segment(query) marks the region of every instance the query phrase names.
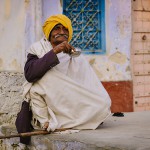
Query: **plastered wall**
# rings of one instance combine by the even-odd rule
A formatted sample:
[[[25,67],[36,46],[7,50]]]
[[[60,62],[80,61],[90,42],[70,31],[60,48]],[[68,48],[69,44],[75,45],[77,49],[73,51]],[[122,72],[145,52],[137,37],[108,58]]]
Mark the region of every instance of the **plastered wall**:
[[[22,64],[22,60],[24,56],[24,40],[25,16],[25,12],[24,1],[17,0],[13,1],[9,0],[1,0],[0,3],[0,70],[6,70],[13,71],[11,70],[21,71]]]
[[[106,54],[102,55],[86,55],[86,57],[94,69],[101,81],[122,81],[131,80],[130,52],[131,46],[131,1],[125,0],[106,0],[105,3],[105,10],[106,18],[105,16],[106,26]],[[47,5],[42,7],[44,8],[43,9],[44,19],[51,15],[57,14],[62,12],[62,1],[57,0],[57,2],[53,3],[54,0],[46,0],[45,3],[49,3],[52,8],[55,8],[55,11],[48,8]]]
[[[106,54],[104,55],[88,56],[89,62],[90,62],[97,73],[97,74],[102,81],[122,81],[131,80],[130,58],[130,54],[131,36],[131,1],[125,0],[107,0],[105,5],[106,5],[105,9],[106,17],[105,15],[106,25]]]
[[[27,0],[23,1],[17,0],[12,1],[10,0],[2,0],[0,3],[0,49],[0,71],[13,71],[22,72],[26,57],[27,49],[31,43],[40,39],[43,35],[41,26],[46,18],[51,15],[62,13],[62,2],[59,0],[43,0],[31,1]],[[92,65],[98,76],[102,81],[118,81],[131,80],[130,61],[130,56],[131,34],[131,1],[125,0],[105,0],[106,28],[106,54],[102,55],[86,55],[87,58],[91,65]]]
[[[42,21],[41,23],[42,13],[41,9],[42,7],[41,0],[32,1],[26,0],[12,0],[14,1],[8,0],[1,0],[0,3],[0,71],[8,71],[19,72],[23,72],[23,67],[26,60],[26,51],[30,44],[40,39],[42,35],[42,29],[41,31]]]

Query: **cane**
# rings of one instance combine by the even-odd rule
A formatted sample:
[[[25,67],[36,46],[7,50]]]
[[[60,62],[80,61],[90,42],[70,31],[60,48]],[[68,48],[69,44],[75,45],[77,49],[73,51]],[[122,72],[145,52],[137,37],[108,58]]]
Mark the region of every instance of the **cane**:
[[[37,130],[39,131],[28,132],[15,134],[6,136],[0,136],[0,139],[10,138],[19,137],[25,137],[39,135],[44,135],[52,133],[52,132],[52,131],[49,132],[45,130]],[[68,130],[69,128],[68,129],[66,128],[64,129],[57,129],[54,131],[53,132],[57,132]]]

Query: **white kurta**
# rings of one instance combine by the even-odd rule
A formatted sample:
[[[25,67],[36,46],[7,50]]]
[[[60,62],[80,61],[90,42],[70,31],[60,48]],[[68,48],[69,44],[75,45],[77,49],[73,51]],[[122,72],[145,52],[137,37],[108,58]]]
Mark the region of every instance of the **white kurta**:
[[[104,120],[110,113],[110,107],[111,103],[110,98],[108,94],[97,77],[95,73],[89,64],[86,60],[83,55],[75,58],[71,58],[68,54],[60,53],[57,55],[60,62],[59,64],[48,71],[41,79],[36,82],[32,84],[27,82],[24,86],[24,97],[31,99],[31,106],[33,113],[33,117],[40,122],[42,128],[45,122],[49,122],[49,126],[47,130],[50,131],[50,130],[54,131],[55,129],[62,128],[85,129],[96,129],[100,123],[104,121]],[[29,53],[36,54],[40,58],[52,48],[49,42],[43,39],[30,47]]]

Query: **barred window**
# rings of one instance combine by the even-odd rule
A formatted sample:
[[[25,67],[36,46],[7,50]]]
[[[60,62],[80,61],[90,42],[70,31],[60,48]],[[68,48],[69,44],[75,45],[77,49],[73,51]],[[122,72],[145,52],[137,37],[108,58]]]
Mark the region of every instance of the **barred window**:
[[[105,4],[105,0],[63,0],[63,14],[67,15],[70,19],[71,19],[74,32],[73,33],[73,37],[71,41],[71,44],[75,47],[82,49],[83,53],[90,54],[104,54],[106,50],[105,49]]]

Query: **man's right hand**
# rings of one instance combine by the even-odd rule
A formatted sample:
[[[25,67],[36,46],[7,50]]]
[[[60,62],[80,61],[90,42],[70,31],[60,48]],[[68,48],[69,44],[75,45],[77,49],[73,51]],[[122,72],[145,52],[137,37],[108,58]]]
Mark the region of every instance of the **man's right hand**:
[[[72,49],[73,50],[75,51],[75,48],[66,41],[63,42],[53,48],[54,53],[57,54],[61,52],[63,52],[69,54],[70,54]]]
[[[46,129],[48,128],[49,124],[49,122],[45,122],[44,127],[43,125],[43,129],[47,130]]]

